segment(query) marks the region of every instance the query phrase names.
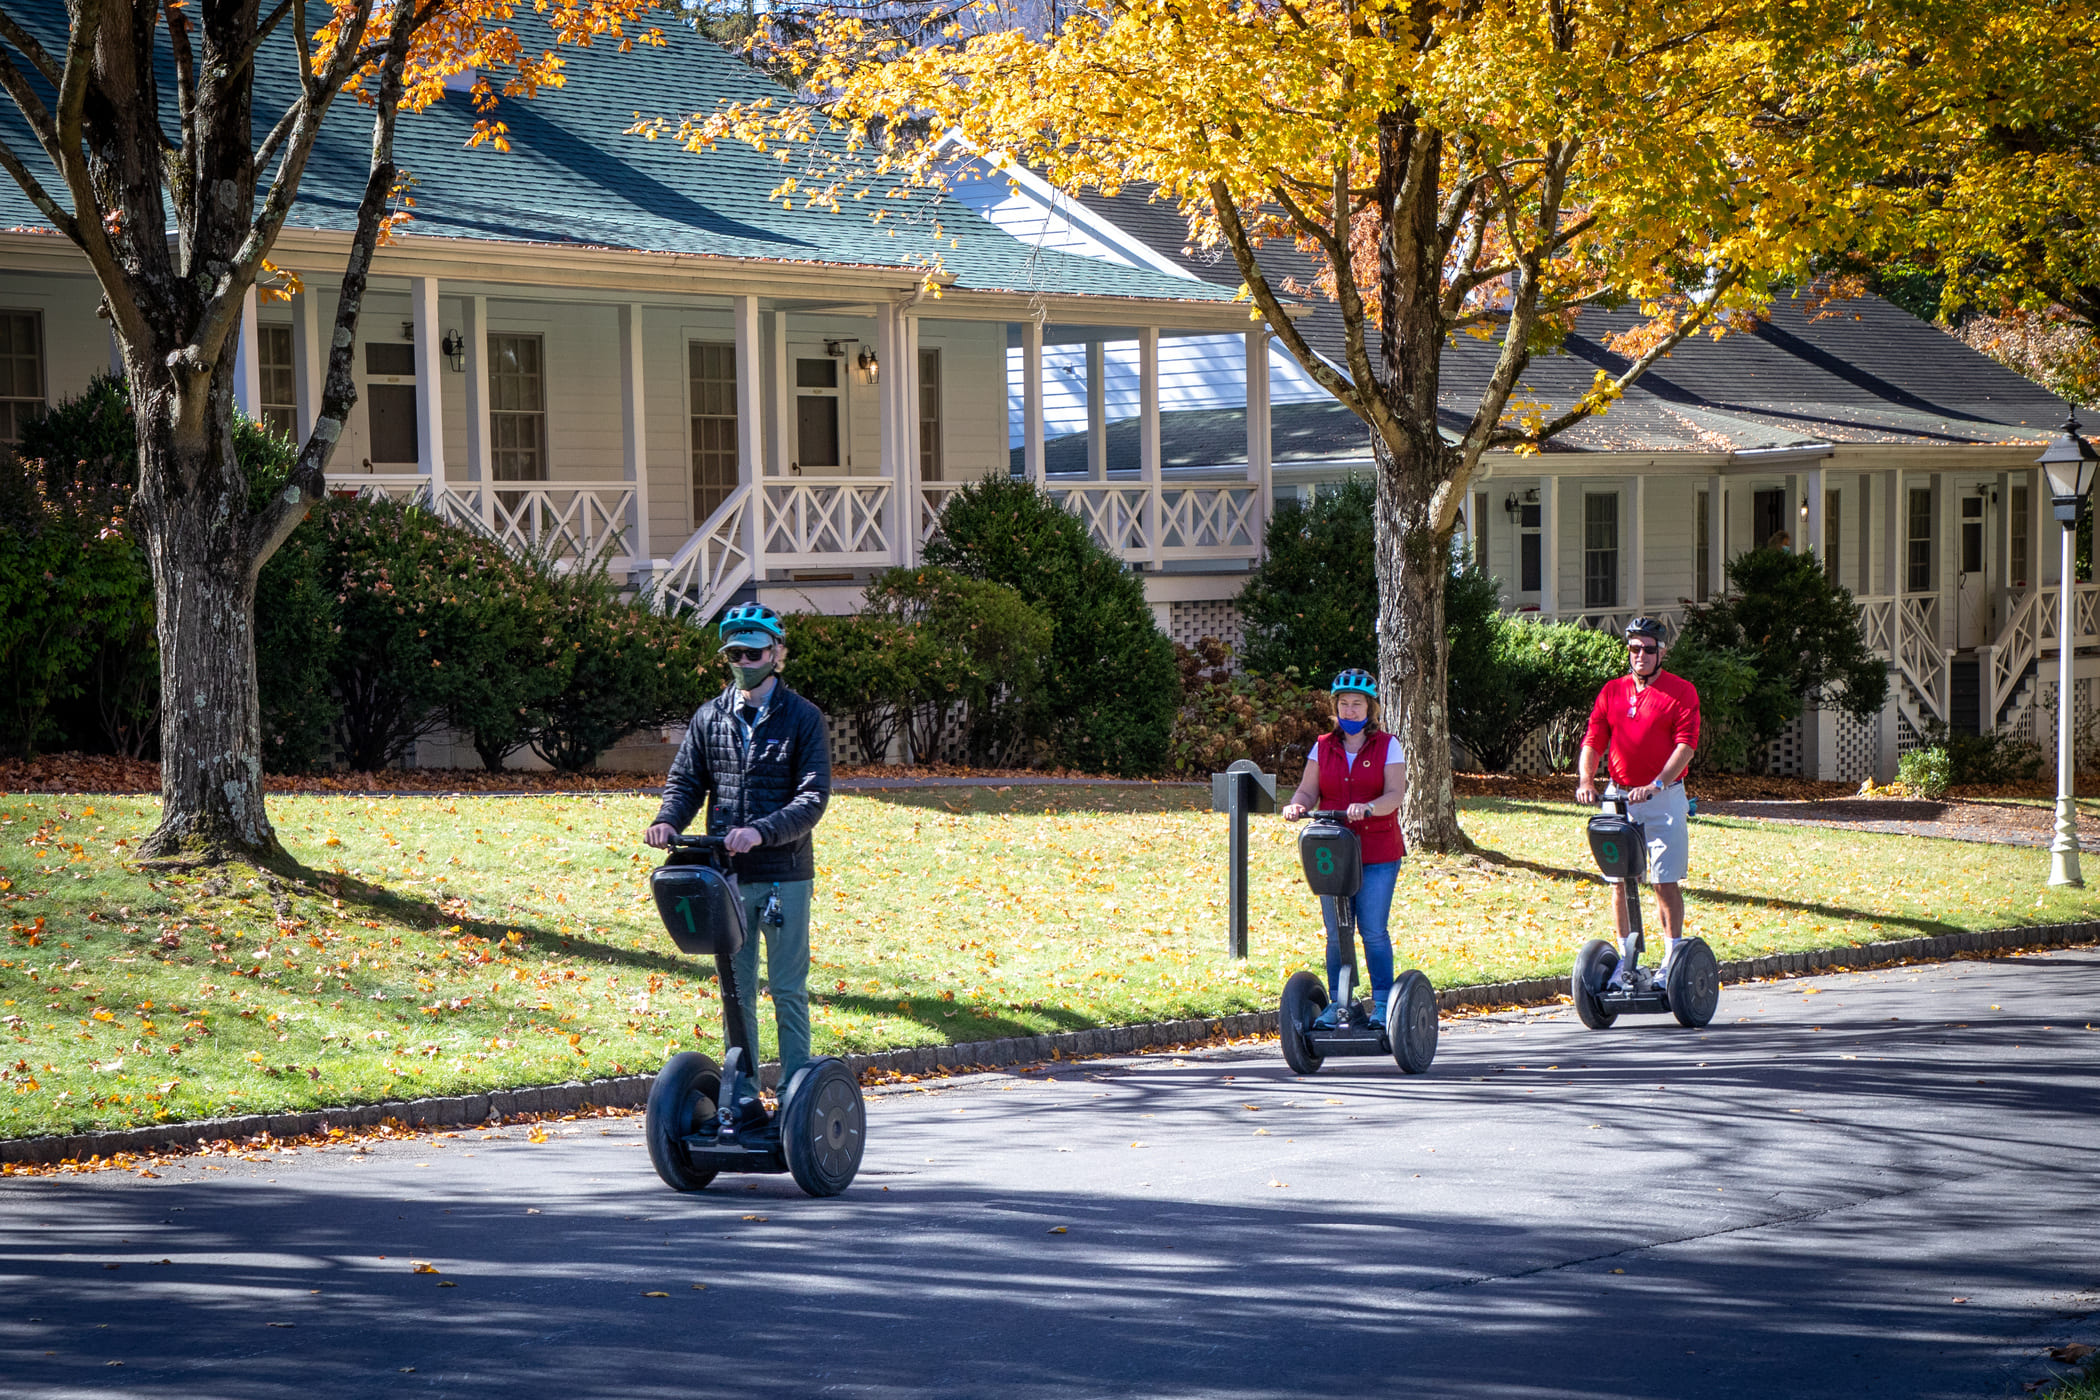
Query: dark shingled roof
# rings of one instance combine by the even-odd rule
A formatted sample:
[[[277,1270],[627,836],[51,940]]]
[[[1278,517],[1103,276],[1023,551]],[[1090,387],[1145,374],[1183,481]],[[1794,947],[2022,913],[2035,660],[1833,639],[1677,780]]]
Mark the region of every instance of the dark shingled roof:
[[[932,231],[938,224],[943,264],[964,289],[1210,301],[1230,300],[1231,289],[1029,247],[949,199],[922,193],[882,226],[871,221],[867,204],[849,205],[844,213],[785,208],[769,195],[786,170],[776,159],[740,145],[722,144],[703,154],[621,133],[640,115],[680,116],[725,101],[784,96],[782,89],[666,11],[660,18],[666,45],[619,54],[612,43],[564,49],[566,83],[530,101],[504,101],[494,115],[508,124],[512,151],[464,147],[476,121],[463,93],[400,120],[396,157],[414,179],[415,219],[400,231],[404,239],[439,236],[504,243],[549,243],[735,258],[894,268],[923,266],[936,252]],[[348,98],[334,105],[287,226],[346,231],[352,228],[368,160],[370,113]],[[290,99],[295,74],[289,41],[279,41],[259,60],[258,130]],[[9,11],[56,53],[64,49],[65,10],[53,0],[28,0]],[[54,190],[57,181],[12,103],[0,104],[0,132]],[[0,178],[0,227],[48,229],[48,225],[11,179]],[[545,29],[527,7],[514,22],[523,29]],[[171,72],[162,91],[175,91]]]
[[[1939,444],[2038,443],[2065,420],[2064,401],[1883,299],[1865,296],[1811,310],[1803,299],[1780,300],[1754,332],[1690,339],[1649,371],[1609,410],[1549,442],[1548,452],[1645,451],[1725,452],[1829,442]],[[1190,247],[1186,222],[1174,205],[1153,199],[1154,186],[1130,185],[1111,198],[1091,189],[1075,196],[1082,205],[1202,280],[1237,289],[1242,282],[1236,265],[1222,250]],[[1588,391],[1597,371],[1620,372],[1627,363],[1604,343],[1642,320],[1635,310],[1588,310],[1558,353],[1534,356],[1515,398],[1563,410]],[[1273,408],[1277,462],[1368,455],[1368,428],[1339,404]],[[1243,411],[1162,414],[1163,463],[1245,461]],[[1461,335],[1445,350],[1440,400],[1446,430],[1462,431],[1495,363],[1497,344]],[[1337,365],[1346,364],[1341,316],[1332,302],[1312,297],[1312,309],[1297,322],[1314,351]],[[1270,276],[1312,282],[1313,260],[1292,245],[1271,242],[1257,255]],[[1109,431],[1110,466],[1136,468],[1136,433]],[[1071,453],[1085,470],[1082,434],[1052,445],[1053,471]]]

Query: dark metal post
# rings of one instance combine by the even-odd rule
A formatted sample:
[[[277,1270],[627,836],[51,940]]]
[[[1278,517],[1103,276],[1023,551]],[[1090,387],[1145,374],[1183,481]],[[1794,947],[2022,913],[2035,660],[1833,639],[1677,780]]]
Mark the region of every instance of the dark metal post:
[[[1249,956],[1248,918],[1248,812],[1254,775],[1243,772],[1227,774],[1229,841],[1228,870],[1229,913],[1228,953],[1231,957],[1243,959]]]
[[[1212,775],[1212,810],[1228,815],[1228,955],[1237,958],[1249,957],[1248,910],[1248,819],[1251,814],[1275,812],[1275,776],[1262,772],[1252,760],[1242,759],[1231,764],[1225,772]]]

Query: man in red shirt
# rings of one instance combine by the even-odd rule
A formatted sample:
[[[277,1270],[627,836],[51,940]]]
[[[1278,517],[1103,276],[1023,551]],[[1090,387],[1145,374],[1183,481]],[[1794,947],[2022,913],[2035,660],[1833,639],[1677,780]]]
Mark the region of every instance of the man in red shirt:
[[[1657,911],[1665,936],[1663,960],[1653,976],[1662,981],[1683,931],[1683,899],[1680,886],[1688,867],[1688,806],[1681,780],[1699,743],[1700,707],[1697,691],[1687,680],[1661,669],[1664,649],[1662,624],[1639,616],[1626,626],[1629,674],[1605,684],[1594,705],[1578,760],[1577,802],[1596,803],[1595,775],[1599,759],[1608,751],[1610,780],[1625,794],[1627,818],[1642,825],[1646,834],[1649,877],[1655,888]],[[1625,905],[1614,899],[1613,906],[1622,944],[1628,933]],[[1631,974],[1623,959],[1614,981]]]

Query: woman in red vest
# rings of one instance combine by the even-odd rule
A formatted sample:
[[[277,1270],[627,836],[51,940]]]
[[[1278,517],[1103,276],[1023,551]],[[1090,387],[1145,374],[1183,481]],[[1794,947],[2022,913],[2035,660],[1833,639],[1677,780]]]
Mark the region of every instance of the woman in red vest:
[[[1389,911],[1405,849],[1396,817],[1405,796],[1406,762],[1398,739],[1377,727],[1377,680],[1360,669],[1341,671],[1331,686],[1335,715],[1335,729],[1317,739],[1298,787],[1282,814],[1287,821],[1296,821],[1314,810],[1345,810],[1346,823],[1361,841],[1363,882],[1353,901],[1357,926],[1364,947],[1372,993],[1370,1019],[1381,1024],[1393,979],[1393,954],[1388,929]],[[1328,1029],[1337,1025],[1341,964],[1332,953],[1327,973],[1330,1004],[1316,1023]],[[1353,960],[1354,949],[1342,949],[1334,937],[1338,915],[1333,899],[1322,897],[1331,948]]]

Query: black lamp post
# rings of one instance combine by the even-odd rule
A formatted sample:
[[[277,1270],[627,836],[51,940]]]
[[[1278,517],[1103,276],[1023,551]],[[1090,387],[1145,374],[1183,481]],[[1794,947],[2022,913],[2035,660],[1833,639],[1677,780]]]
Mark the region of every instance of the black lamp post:
[[[2074,798],[2073,705],[2072,692],[2075,639],[2075,533],[2100,464],[2100,453],[2078,433],[2074,414],[2038,460],[2049,482],[2055,518],[2062,526],[2060,565],[2058,638],[2057,745],[2058,788],[2049,885],[2082,887]]]

